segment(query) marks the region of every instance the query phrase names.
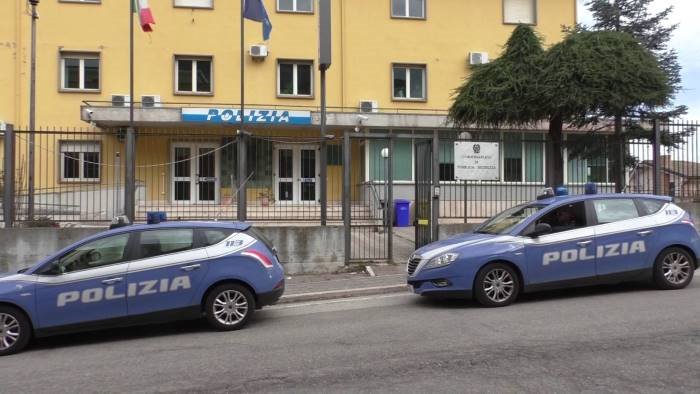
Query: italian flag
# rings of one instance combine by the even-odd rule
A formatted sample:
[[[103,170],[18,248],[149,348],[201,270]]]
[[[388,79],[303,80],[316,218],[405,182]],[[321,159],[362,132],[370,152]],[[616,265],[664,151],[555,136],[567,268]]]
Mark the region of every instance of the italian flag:
[[[138,13],[139,18],[141,27],[144,32],[152,32],[153,30],[152,26],[155,22],[150,8],[148,4],[148,0],[133,0],[134,4],[134,11]]]

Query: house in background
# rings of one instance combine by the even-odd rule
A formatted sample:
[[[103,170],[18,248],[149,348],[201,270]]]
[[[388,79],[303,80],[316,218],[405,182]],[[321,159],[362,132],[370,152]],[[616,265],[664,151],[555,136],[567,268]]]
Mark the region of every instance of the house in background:
[[[695,162],[683,160],[673,160],[672,155],[663,155],[660,157],[661,169],[661,185],[660,194],[673,196],[680,201],[692,202],[700,200],[700,162]],[[641,162],[629,172],[628,189],[627,191],[631,193],[652,193],[654,188],[653,186],[654,172],[653,161],[646,160]]]

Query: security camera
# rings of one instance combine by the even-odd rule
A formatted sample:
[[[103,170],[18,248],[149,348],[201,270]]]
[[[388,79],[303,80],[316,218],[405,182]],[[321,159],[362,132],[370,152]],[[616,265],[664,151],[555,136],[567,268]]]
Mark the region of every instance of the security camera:
[[[360,123],[369,119],[367,116],[363,115],[357,115],[358,124],[359,123]]]
[[[88,117],[92,117],[92,116],[94,112],[92,109],[86,109],[85,111]]]

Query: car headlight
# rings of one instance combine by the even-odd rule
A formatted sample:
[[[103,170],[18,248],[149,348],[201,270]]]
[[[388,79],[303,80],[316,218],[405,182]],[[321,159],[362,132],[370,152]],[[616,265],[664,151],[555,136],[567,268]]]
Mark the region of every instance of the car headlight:
[[[449,265],[456,260],[460,256],[456,253],[446,253],[439,256],[433,258],[425,265],[424,269],[430,269],[444,267]]]

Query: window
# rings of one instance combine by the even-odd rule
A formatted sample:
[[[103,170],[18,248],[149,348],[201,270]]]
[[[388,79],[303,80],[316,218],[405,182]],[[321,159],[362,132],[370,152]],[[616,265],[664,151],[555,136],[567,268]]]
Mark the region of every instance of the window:
[[[410,18],[425,19],[425,0],[392,0],[392,17],[401,18]]]
[[[213,8],[213,0],[174,0],[174,7],[200,8]]]
[[[159,230],[145,231],[140,233],[139,250],[139,258],[147,258],[189,250],[193,247],[193,229],[168,229],[166,230]]]
[[[563,205],[546,214],[536,222],[533,226],[539,223],[545,223],[550,225],[552,229],[552,233],[567,231],[586,227],[587,223],[586,224],[585,202],[578,202],[576,203]]]
[[[439,181],[455,181],[454,172],[454,141],[440,141],[438,156],[439,156]]]
[[[598,223],[602,224],[637,218],[639,215],[635,202],[631,199],[609,199],[605,200],[594,200],[593,204],[597,218]]]
[[[176,93],[195,94],[212,94],[212,58],[191,58],[177,57],[176,62],[175,79]]]
[[[339,166],[343,165],[343,146],[335,144],[328,144],[327,147],[327,165]]]
[[[202,233],[204,242],[204,246],[211,246],[217,244],[227,238],[235,231],[231,229],[206,229],[202,231]]]
[[[313,70],[312,63],[308,61],[301,62],[283,61],[278,62],[278,96],[311,97],[313,94]]]
[[[523,151],[522,134],[518,133],[508,133],[504,133],[503,154],[503,180],[507,182],[522,182],[523,178]]]
[[[100,177],[100,146],[98,142],[72,142],[60,141],[61,181],[99,181]]]
[[[393,158],[393,181],[413,181],[413,145],[411,140],[403,139],[398,139],[394,141]],[[372,140],[369,144],[370,157],[369,170],[369,176],[371,181],[384,181],[386,178],[387,165],[386,161],[381,154],[382,149],[388,148],[388,141],[384,140]]]
[[[426,68],[424,65],[394,65],[392,73],[393,87],[392,85],[393,98],[399,100],[426,100],[426,80],[425,82]]]
[[[64,91],[100,91],[100,54],[94,54],[61,53],[61,74],[60,89]]]
[[[537,0],[503,0],[503,16],[505,24],[529,24],[533,25],[537,23]]]
[[[313,0],[277,0],[277,12],[288,12],[309,13],[313,13]]]
[[[589,182],[602,183],[609,183],[613,178],[612,167],[605,156],[590,157],[578,156],[570,152],[570,149],[566,149],[567,157],[567,183],[585,183]],[[578,135],[566,135],[567,141],[577,143],[578,140],[582,144],[590,144],[589,140],[584,136]],[[605,155],[604,151],[601,155]]]
[[[638,201],[644,212],[644,215],[650,215],[658,212],[662,207],[666,205],[666,202],[661,200],[642,199]]]
[[[83,245],[67,253],[57,261],[49,266],[41,274],[56,275],[105,266],[125,261],[125,251],[129,238],[129,234],[121,234],[96,240]]]

